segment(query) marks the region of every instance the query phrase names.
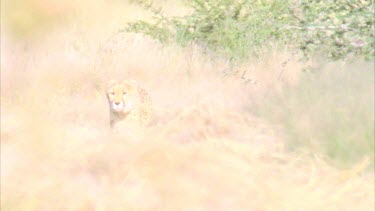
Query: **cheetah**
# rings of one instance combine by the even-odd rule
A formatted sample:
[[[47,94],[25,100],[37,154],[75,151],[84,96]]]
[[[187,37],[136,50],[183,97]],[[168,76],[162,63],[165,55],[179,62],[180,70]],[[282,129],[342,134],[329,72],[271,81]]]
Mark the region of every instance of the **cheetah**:
[[[126,126],[130,124],[145,127],[150,123],[152,115],[151,100],[147,91],[139,86],[135,81],[119,81],[111,80],[108,84],[106,94],[108,100],[109,106],[109,111],[110,127],[113,128],[120,123],[125,123]]]

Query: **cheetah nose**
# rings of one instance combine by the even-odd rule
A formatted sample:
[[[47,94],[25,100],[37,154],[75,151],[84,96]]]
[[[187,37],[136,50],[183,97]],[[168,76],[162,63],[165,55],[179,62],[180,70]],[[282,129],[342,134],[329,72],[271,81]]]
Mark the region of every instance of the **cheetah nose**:
[[[120,103],[121,102],[114,102],[114,103],[117,107]]]

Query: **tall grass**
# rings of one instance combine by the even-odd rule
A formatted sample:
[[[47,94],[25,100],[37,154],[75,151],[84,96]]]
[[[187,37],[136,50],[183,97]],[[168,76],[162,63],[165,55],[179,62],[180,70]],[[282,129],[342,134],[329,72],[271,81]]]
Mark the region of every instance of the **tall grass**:
[[[320,69],[313,72],[304,74],[301,79],[300,84],[295,87],[288,88],[281,94],[272,95],[258,105],[257,111],[259,115],[268,119],[272,122],[283,126],[289,137],[289,146],[294,149],[302,147],[306,149],[306,147],[315,152],[320,151],[329,158],[339,164],[350,164],[359,160],[367,156],[374,158],[374,77],[373,63],[356,63],[343,65],[339,63],[326,65]]]
[[[36,33],[38,39],[16,37],[11,26],[4,27],[1,37],[1,210],[334,210],[338,209],[367,210],[374,208],[374,172],[366,171],[373,156],[368,147],[373,147],[372,91],[374,74],[364,61],[352,66],[335,64],[310,74],[302,71],[305,65],[289,52],[270,49],[270,53],[237,65],[230,64],[226,58],[208,56],[198,44],[182,48],[177,43],[166,46],[141,35],[127,34],[112,34],[123,26],[124,20],[131,21],[142,15],[133,5],[122,1],[100,1],[83,1],[75,7],[76,13],[63,15],[65,21]],[[151,126],[137,133],[127,130],[123,134],[109,130],[107,101],[104,93],[107,81],[112,78],[123,79],[132,78],[148,90],[153,102],[155,118]],[[327,155],[335,160],[353,163],[342,170],[328,162]],[[290,145],[296,149],[310,149],[310,154],[300,150],[289,150]],[[223,76],[223,69],[233,71]],[[181,7],[171,8],[178,12]],[[32,0],[41,4],[43,0]]]

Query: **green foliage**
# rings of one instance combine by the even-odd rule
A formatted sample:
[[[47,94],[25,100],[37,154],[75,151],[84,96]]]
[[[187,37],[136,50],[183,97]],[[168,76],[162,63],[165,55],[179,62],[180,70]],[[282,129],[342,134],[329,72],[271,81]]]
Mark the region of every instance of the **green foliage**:
[[[166,18],[163,14],[161,8],[155,8],[152,3],[147,1],[141,0],[135,0],[131,2],[134,2],[140,5],[145,9],[149,11],[153,14],[153,17],[154,23],[150,23],[143,21],[136,21],[138,22],[128,24],[126,31],[131,32],[141,33],[149,36],[153,38],[158,40],[163,43],[170,41],[172,34],[172,30],[174,26],[175,28],[174,18]]]
[[[307,59],[317,53],[333,59],[344,58],[349,55],[360,55],[372,60],[374,53],[374,20],[373,16],[374,6],[370,1],[336,0],[323,1],[319,0],[305,0],[299,1],[287,0],[283,1],[273,0],[187,0],[187,6],[192,9],[191,13],[182,17],[168,17],[163,14],[161,8],[156,8],[151,2],[142,0],[134,0],[153,14],[153,22],[138,21],[128,25],[127,31],[142,33],[159,40],[164,43],[175,42],[183,46],[192,42],[197,43],[216,53],[237,61],[247,59],[249,55],[259,55],[260,51],[271,45],[278,47],[292,47],[303,51]]]
[[[246,58],[251,54],[257,54],[266,44],[270,44],[272,40],[276,42],[284,41],[290,37],[292,33],[287,30],[279,30],[283,25],[292,21],[292,17],[288,14],[287,16],[289,1],[284,2],[273,0],[266,0],[262,1],[248,0],[235,1],[231,0],[192,0],[187,2],[188,6],[194,10],[191,14],[181,17],[166,17],[162,14],[161,9],[157,9],[150,3],[143,1],[135,1],[146,9],[152,12],[154,16],[154,23],[149,23],[141,21],[129,24],[127,30],[131,32],[139,32],[150,36],[164,42],[174,41],[183,46],[191,42],[198,43],[217,53],[228,57],[231,59],[238,60]]]
[[[321,52],[331,58],[335,59],[344,58],[349,55],[360,55],[364,56],[368,59],[372,59],[374,55],[375,42],[374,37],[375,33],[374,28],[374,4],[369,1],[362,0],[358,1],[348,0],[331,0],[327,1],[313,0],[303,0],[299,8],[302,12],[300,16],[294,15],[299,21],[301,35],[299,44],[304,53],[308,56],[316,52]]]

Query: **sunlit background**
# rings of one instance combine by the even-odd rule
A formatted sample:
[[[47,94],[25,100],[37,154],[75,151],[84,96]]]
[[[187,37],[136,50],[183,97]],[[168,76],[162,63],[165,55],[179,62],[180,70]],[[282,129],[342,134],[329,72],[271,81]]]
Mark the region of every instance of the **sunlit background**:
[[[159,0],[150,1],[128,0],[1,0],[1,211],[36,210],[374,210],[374,42],[373,1],[339,1],[324,4],[319,1],[303,1],[245,0],[241,1]],[[150,93],[153,104],[153,120],[150,126],[139,132],[116,133],[110,129],[108,103],[105,95],[106,83],[111,79],[133,79]]]

